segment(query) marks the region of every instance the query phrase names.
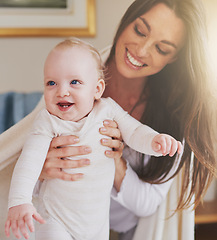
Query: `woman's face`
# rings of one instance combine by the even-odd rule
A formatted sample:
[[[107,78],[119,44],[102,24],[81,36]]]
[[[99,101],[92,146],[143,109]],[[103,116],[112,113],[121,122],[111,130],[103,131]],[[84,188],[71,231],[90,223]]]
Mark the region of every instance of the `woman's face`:
[[[163,3],[159,3],[150,10],[130,24],[123,32],[120,36],[116,44],[115,60],[118,71],[124,76],[128,78],[139,78],[155,74],[164,68],[168,64],[176,60],[177,54],[184,44],[186,32],[183,21],[175,15],[173,11]]]

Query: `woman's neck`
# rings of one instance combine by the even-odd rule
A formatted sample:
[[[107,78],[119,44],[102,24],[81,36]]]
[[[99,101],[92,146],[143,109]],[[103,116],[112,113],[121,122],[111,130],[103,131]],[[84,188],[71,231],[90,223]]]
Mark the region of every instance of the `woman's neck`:
[[[133,116],[139,120],[144,112],[145,104],[144,102],[140,104],[133,110],[134,106],[137,104],[140,99],[146,83],[146,79],[144,78],[138,79],[140,78],[131,79],[133,78],[127,78],[120,74],[116,68],[114,61],[112,61],[106,66],[107,68],[106,77],[108,78],[106,88],[104,93],[104,97],[110,97],[116,101],[124,110],[130,113],[132,112],[132,116]]]

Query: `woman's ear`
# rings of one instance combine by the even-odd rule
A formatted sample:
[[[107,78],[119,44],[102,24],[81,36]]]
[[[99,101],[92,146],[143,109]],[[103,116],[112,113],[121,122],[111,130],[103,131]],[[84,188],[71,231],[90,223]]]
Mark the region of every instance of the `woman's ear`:
[[[95,97],[94,95],[95,100],[96,100],[100,99],[105,89],[105,81],[103,79],[99,79],[97,83]]]

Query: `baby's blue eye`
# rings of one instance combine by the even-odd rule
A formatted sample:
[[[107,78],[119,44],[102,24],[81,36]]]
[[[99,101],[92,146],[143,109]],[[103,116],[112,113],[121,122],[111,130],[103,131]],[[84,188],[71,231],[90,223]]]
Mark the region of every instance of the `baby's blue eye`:
[[[50,81],[46,84],[49,86],[54,86],[56,83],[54,81]]]
[[[71,84],[78,84],[81,83],[77,80],[73,80],[72,79]]]

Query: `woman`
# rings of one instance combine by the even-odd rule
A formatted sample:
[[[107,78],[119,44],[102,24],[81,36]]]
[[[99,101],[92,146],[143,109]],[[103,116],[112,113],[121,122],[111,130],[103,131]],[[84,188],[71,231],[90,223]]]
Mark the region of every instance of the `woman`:
[[[140,156],[126,147],[123,153],[120,142],[121,137],[115,122],[106,121],[104,127],[100,129],[101,133],[113,137],[113,140],[108,141],[102,140],[102,144],[112,147],[115,151],[107,151],[105,155],[115,158],[116,170],[114,188],[112,193],[111,216],[111,226],[114,230],[125,233],[120,235],[120,239],[132,239],[133,234],[139,218],[153,214],[166,196],[175,175],[183,168],[184,176],[177,211],[191,206],[194,194],[196,206],[200,201],[215,172],[215,155],[216,119],[212,115],[214,111],[212,94],[210,89],[208,72],[209,72],[206,55],[205,22],[203,14],[204,10],[198,0],[136,0],[129,8],[123,17],[114,40],[109,56],[106,60],[105,69],[108,82],[104,96],[110,96],[134,117],[158,131],[167,133],[179,140],[184,141],[185,147],[182,157],[170,159],[166,157],[156,158],[152,157],[149,161],[148,156]],[[63,146],[71,144],[78,138],[72,137],[59,137],[53,140],[42,174],[40,178],[61,178],[67,180],[77,180],[81,175],[68,175],[61,171],[61,168],[69,168],[91,164],[85,156],[80,162],[62,161],[61,158],[85,154],[92,150],[85,146],[59,148]],[[21,130],[31,121],[31,117],[19,125]],[[191,157],[191,150],[195,155],[194,161]]]

